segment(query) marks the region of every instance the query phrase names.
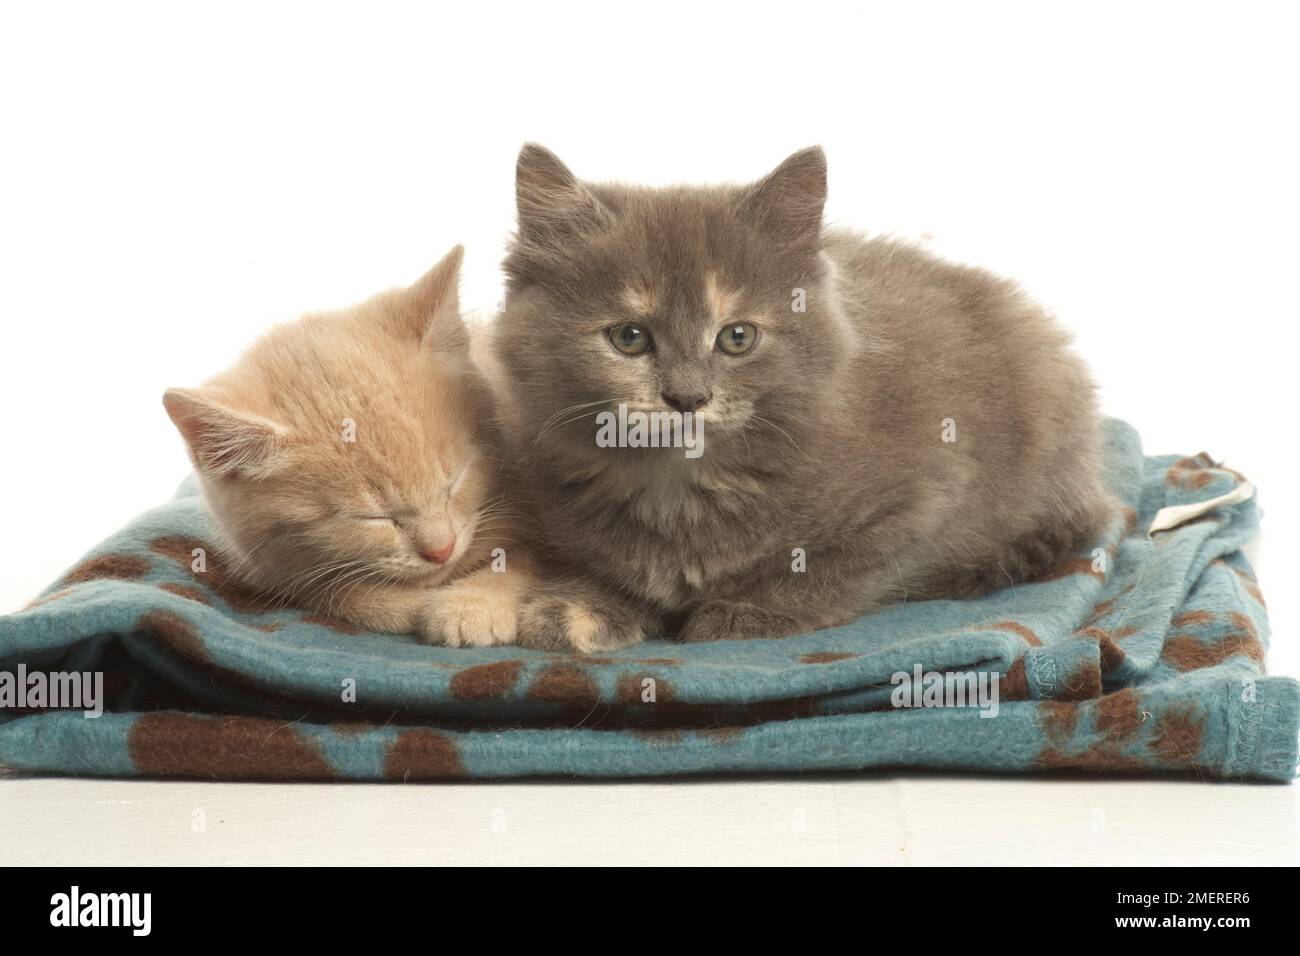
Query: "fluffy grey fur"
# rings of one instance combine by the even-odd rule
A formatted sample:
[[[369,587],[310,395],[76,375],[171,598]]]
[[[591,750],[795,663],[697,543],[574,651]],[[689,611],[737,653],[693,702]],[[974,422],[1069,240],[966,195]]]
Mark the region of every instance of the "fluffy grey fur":
[[[524,626],[545,632],[539,643],[610,647],[663,631],[688,640],[781,636],[842,623],[894,601],[974,595],[1042,574],[1088,548],[1111,507],[1097,476],[1098,419],[1092,382],[1063,330],[1011,283],[978,269],[946,263],[904,243],[822,228],[827,166],[819,147],[796,153],[756,185],[652,189],[581,182],[549,151],[528,144],[518,158],[518,231],[505,262],[508,296],[494,330],[495,352],[505,375],[506,413],[526,485],[560,583],[536,601]],[[680,448],[601,448],[596,443],[597,413],[622,403],[637,411],[699,406],[706,444],[701,458],[688,459]],[[631,322],[653,336],[653,348],[632,357],[615,350],[607,330]],[[740,322],[754,325],[758,343],[743,356],[723,353],[715,336]]]

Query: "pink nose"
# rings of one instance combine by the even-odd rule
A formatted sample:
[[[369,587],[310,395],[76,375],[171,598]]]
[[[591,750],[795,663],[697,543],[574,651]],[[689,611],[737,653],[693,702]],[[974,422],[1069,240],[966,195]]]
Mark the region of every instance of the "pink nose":
[[[430,562],[439,565],[444,564],[451,555],[454,549],[456,539],[452,538],[447,541],[443,546],[430,546],[423,549],[420,552],[421,557]]]

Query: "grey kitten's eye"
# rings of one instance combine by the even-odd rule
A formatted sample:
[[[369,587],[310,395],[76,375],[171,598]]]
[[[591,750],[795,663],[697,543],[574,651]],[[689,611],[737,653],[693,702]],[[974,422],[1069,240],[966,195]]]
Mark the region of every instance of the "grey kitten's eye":
[[[636,324],[629,323],[612,327],[607,330],[607,335],[612,345],[620,352],[626,355],[638,355],[647,351],[653,342],[648,330]]]
[[[735,356],[742,355],[750,351],[756,343],[758,336],[758,329],[751,323],[739,323],[725,327],[717,336],[717,344],[720,350],[726,354]]]

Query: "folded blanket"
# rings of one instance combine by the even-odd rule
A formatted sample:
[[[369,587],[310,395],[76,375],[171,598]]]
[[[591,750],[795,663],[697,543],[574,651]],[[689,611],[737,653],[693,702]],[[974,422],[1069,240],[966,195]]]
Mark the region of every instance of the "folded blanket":
[[[996,771],[1074,769],[1111,772],[1180,771],[1198,776],[1289,781],[1296,771],[1300,686],[1289,678],[1262,676],[1268,628],[1264,602],[1240,548],[1256,530],[1259,513],[1240,476],[1205,456],[1144,458],[1132,428],[1108,422],[1104,460],[1110,488],[1123,506],[1097,547],[1044,578],[974,600],[914,602],[868,616],[849,625],[790,638],[694,644],[648,643],[603,656],[562,655],[519,648],[448,649],[421,645],[411,638],[362,633],[344,623],[270,603],[235,584],[212,540],[210,518],[191,481],[172,502],[148,513],[96,549],[30,606],[0,621],[0,762],[19,770],[102,775],[295,780],[497,778],[539,775],[602,777],[911,766]],[[20,667],[30,674],[102,672],[106,710],[100,717],[49,707],[34,694],[15,699]],[[1177,526],[1147,536],[1158,511],[1229,496],[1200,515],[1165,510],[1161,522]]]

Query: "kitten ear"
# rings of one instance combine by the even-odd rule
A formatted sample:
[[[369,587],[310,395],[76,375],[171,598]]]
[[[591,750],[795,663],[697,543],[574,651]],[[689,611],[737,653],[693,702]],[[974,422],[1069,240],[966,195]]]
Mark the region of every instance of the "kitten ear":
[[[463,351],[468,350],[469,340],[459,309],[459,282],[464,250],[462,245],[457,245],[407,291],[411,299],[413,327],[423,346],[439,351]]]
[[[608,215],[608,211],[555,154],[535,143],[526,143],[519,154],[516,169],[516,194],[519,237],[526,242],[543,241],[552,237],[564,237],[598,223]]]
[[[186,441],[196,466],[213,477],[264,477],[274,472],[281,464],[286,442],[285,429],[270,420],[231,409],[198,390],[170,389],[163,395],[163,403],[170,417]]]
[[[827,193],[827,168],[825,155],[820,145],[796,152],[779,165],[774,171],[745,190],[741,200],[742,214],[753,217],[769,229],[797,244],[816,243],[820,235],[823,211]]]

